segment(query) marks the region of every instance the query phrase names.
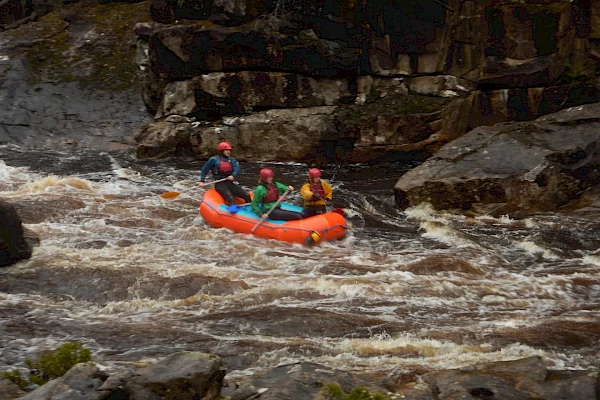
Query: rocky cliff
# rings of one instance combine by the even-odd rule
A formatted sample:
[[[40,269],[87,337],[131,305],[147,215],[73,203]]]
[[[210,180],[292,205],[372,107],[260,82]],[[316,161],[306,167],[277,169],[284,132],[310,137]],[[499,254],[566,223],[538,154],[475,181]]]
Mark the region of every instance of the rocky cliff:
[[[136,62],[136,37],[133,32],[134,23],[149,20],[148,3],[93,2],[66,4],[49,0],[37,0],[27,3],[35,10],[23,17],[23,11],[12,6],[13,2],[0,1],[0,28],[0,144],[11,143],[30,148],[89,148],[101,150],[121,148],[132,144],[132,134],[144,123],[151,121],[140,98]]]
[[[372,162],[409,157],[425,157],[474,128],[509,121],[525,121],[572,106],[600,101],[596,76],[600,55],[600,4],[587,0],[564,1],[483,0],[420,0],[370,1],[336,0],[301,1],[243,0],[152,0],[150,10],[154,23],[136,25],[136,32],[147,57],[142,61],[144,102],[155,115],[155,122],[145,127],[137,137],[139,157],[187,153],[206,157],[212,154],[216,143],[224,138],[234,144],[238,159]]]

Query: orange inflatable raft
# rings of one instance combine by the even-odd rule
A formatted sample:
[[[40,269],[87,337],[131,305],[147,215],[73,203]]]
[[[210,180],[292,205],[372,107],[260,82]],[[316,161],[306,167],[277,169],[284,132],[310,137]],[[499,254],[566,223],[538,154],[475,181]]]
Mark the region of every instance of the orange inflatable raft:
[[[227,207],[222,197],[214,188],[206,191],[199,208],[200,214],[209,225],[215,228],[227,228],[235,232],[255,235],[255,236],[282,241],[305,244],[314,244],[321,241],[329,241],[343,238],[347,231],[347,222],[342,214],[335,212],[330,212],[301,220],[291,221],[272,220],[268,219],[264,221],[252,232],[253,227],[259,222],[260,218],[254,213],[249,205],[238,207]],[[280,202],[281,209],[300,212],[303,208],[284,202]]]

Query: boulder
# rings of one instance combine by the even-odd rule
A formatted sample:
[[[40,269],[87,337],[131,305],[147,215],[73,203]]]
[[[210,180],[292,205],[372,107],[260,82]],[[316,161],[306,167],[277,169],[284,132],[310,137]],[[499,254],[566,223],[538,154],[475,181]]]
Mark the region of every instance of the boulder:
[[[0,267],[11,265],[21,260],[30,258],[32,254],[32,248],[25,238],[24,231],[21,220],[16,210],[15,206],[7,202],[0,200]]]
[[[167,357],[152,365],[143,368],[135,372],[134,376],[127,382],[123,389],[130,400],[179,400],[183,399],[216,400],[220,399],[220,393],[225,372],[221,367],[221,361],[217,356],[196,352],[178,352]]]
[[[600,123],[597,116],[600,111],[600,104],[596,103],[567,109],[527,123],[509,123],[477,128],[445,146],[426,162],[402,176],[395,185],[396,204],[402,208],[428,201],[437,209],[455,209],[468,210],[478,203],[505,203],[503,210],[554,211],[576,198],[586,189],[600,183]]]
[[[162,158],[184,154],[188,154],[190,150],[190,138],[196,125],[200,125],[192,119],[176,115],[173,115],[157,122],[145,125],[135,137],[135,139],[138,143],[137,150],[137,158]]]
[[[218,124],[207,127],[199,127],[194,130],[191,137],[192,150],[201,158],[208,158],[213,155],[218,143],[223,140],[229,141],[236,150],[236,157],[241,160],[271,160],[275,161],[307,159],[314,153],[315,149],[320,147],[323,140],[339,137],[338,132],[333,122],[332,114],[336,109],[335,105],[319,107],[291,109],[275,109],[238,118],[225,118]]]
[[[550,400],[573,399],[593,399],[595,395],[595,377],[588,373],[583,372],[564,379],[546,379],[547,372],[541,357],[532,357],[519,360],[479,364],[459,369],[436,372],[425,374],[422,378],[437,395],[437,399],[452,400],[482,399],[480,398],[511,400],[539,399]]]
[[[90,362],[78,364],[73,367],[62,377],[52,380],[30,393],[19,399],[26,400],[102,400],[107,398],[108,393],[104,392],[99,392],[98,388],[102,386],[103,382],[107,379],[108,375],[100,371],[96,365]]]
[[[249,379],[253,386],[263,391],[259,398],[263,400],[278,400],[289,399],[316,400],[324,398],[322,391],[323,387],[330,383],[338,383],[344,391],[349,392],[357,386],[371,387],[371,392],[384,391],[379,387],[374,387],[376,382],[347,372],[330,368],[326,366],[308,362],[301,362],[285,365],[281,365],[266,371],[257,373]]]
[[[17,385],[12,382],[5,379],[0,379],[0,400],[10,400],[18,398],[27,394],[27,393],[20,389]]]

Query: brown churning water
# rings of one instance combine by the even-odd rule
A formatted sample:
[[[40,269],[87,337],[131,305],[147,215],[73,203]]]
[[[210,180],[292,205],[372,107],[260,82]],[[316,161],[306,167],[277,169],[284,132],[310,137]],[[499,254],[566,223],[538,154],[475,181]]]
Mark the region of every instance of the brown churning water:
[[[311,247],[274,242],[209,228],[198,215],[197,162],[182,166],[166,163],[137,162],[127,154],[94,154],[95,163],[85,164],[86,153],[68,169],[56,172],[62,155],[55,155],[55,167],[34,166],[37,155],[25,153],[0,162],[0,197],[18,205],[26,227],[40,235],[41,243],[30,260],[0,271],[0,322],[2,326],[0,370],[23,366],[23,360],[66,341],[79,340],[93,350],[95,359],[104,363],[156,358],[179,350],[199,350],[221,355],[230,374],[296,360],[307,360],[350,371],[388,371],[395,368],[455,368],[475,362],[515,359],[532,355],[543,355],[549,368],[587,368],[596,362],[600,340],[600,263],[598,223],[557,214],[544,214],[521,220],[502,218],[468,218],[434,211],[425,204],[402,212],[393,209],[391,187],[399,173],[378,175],[361,166],[337,167],[334,185],[335,206],[347,209],[354,232],[342,241]],[[305,165],[271,165],[284,182],[298,186],[304,178]],[[252,188],[260,165],[245,164],[241,183]],[[162,199],[160,193],[177,190],[182,194],[174,199]]]

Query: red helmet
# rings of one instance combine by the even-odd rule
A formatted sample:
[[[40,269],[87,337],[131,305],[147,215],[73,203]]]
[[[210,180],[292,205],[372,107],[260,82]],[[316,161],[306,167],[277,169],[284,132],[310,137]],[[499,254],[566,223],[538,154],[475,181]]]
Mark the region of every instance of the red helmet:
[[[274,172],[270,169],[266,168],[260,170],[260,179],[264,181],[266,181],[270,176],[271,178],[275,176]]]
[[[218,149],[219,151],[230,150],[232,150],[232,147],[230,143],[225,141],[220,143],[219,142]]]
[[[315,168],[310,168],[308,172],[309,176],[311,179],[314,178],[321,177],[321,172],[319,169]]]

